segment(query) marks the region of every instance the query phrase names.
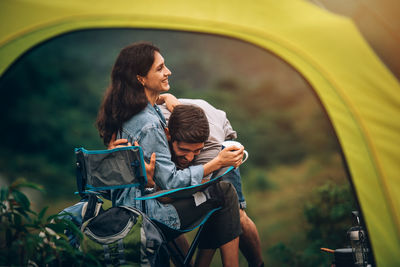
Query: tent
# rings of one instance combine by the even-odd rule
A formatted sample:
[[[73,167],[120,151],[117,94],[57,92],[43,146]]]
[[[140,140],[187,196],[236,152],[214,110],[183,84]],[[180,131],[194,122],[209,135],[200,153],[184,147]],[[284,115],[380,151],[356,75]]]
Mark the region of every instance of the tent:
[[[202,1],[190,2],[181,0],[159,1],[135,1],[131,0],[97,1],[17,0],[2,0],[0,4],[1,27],[0,32],[0,76],[24,53],[37,44],[65,33],[83,29],[127,27],[175,30],[208,33],[236,38],[256,45],[274,53],[296,69],[312,86],[328,115],[340,142],[356,193],[366,224],[376,263],[380,266],[399,266],[400,257],[396,256],[400,251],[400,169],[400,93],[400,84],[374,53],[350,20],[327,12],[302,0],[260,0],[247,3],[236,0]]]

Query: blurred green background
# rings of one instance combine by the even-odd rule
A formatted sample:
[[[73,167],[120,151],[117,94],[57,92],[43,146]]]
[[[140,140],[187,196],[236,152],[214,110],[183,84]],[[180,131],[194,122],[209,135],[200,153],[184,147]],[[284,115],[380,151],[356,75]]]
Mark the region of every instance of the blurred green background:
[[[45,196],[32,196],[35,207],[49,206],[50,213],[55,213],[80,200],[75,193],[74,148],[83,146],[88,149],[104,149],[94,124],[103,93],[108,84],[112,65],[121,48],[133,42],[143,40],[150,41],[159,46],[172,75],[170,79],[171,93],[179,97],[205,99],[218,108],[225,110],[233,126],[250,155],[249,160],[241,167],[242,181],[248,206],[247,212],[256,224],[260,233],[264,258],[267,266],[328,266],[332,261],[332,255],[320,251],[321,246],[333,249],[348,246],[346,232],[351,226],[351,211],[356,209],[356,203],[342,159],[340,147],[328,118],[309,84],[289,65],[269,52],[238,40],[209,35],[169,31],[122,29],[105,29],[69,33],[48,41],[34,48],[18,60],[0,79],[1,101],[1,118],[0,183],[5,184],[21,176],[43,185],[47,192]],[[219,258],[215,256],[213,265],[220,266]],[[240,260],[241,266],[248,266],[241,255]]]

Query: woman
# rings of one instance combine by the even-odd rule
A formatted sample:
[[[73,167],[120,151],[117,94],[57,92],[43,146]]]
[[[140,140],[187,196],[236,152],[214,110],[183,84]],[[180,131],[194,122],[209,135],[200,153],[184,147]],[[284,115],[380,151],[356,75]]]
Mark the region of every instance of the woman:
[[[172,74],[166,66],[158,48],[148,43],[135,43],[122,49],[114,65],[111,76],[111,84],[107,90],[100,108],[97,120],[97,127],[105,145],[109,144],[114,133],[118,132],[121,138],[126,138],[131,143],[137,142],[142,146],[145,159],[149,160],[154,152],[157,156],[155,164],[154,182],[163,189],[177,188],[201,183],[203,177],[225,166],[239,166],[243,155],[243,149],[235,151],[224,149],[216,158],[203,165],[193,166],[179,171],[172,161],[168,143],[164,131],[166,125],[164,117],[156,104],[162,92],[167,92],[170,88],[168,77]],[[204,251],[198,255],[212,255],[213,251],[217,246],[221,248],[223,262],[229,265],[238,266],[238,237],[240,233],[240,227],[238,213],[238,208],[234,205],[224,208],[226,212],[224,216],[229,216],[229,227],[222,228],[220,231],[207,234],[215,236],[209,240],[203,239],[199,245]],[[146,205],[146,212],[149,217],[176,229],[181,229],[180,219],[186,215],[181,212],[177,212],[176,204],[163,204],[155,200],[147,200]],[[127,189],[115,190],[110,194],[114,205],[129,205],[140,208],[142,203],[134,198],[141,195],[139,188],[129,188]],[[198,265],[207,265],[209,257],[199,257]],[[225,188],[227,194],[233,193],[231,188]],[[205,232],[207,233],[207,225],[214,223],[210,220],[206,223]],[[221,216],[216,215],[211,218],[221,220]]]

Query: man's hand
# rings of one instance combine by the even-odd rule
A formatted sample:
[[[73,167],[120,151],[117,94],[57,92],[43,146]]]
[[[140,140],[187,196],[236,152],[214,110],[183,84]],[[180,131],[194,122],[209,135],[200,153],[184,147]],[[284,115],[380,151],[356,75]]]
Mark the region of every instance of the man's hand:
[[[244,147],[239,148],[235,146],[231,146],[222,150],[215,158],[203,165],[204,171],[203,176],[205,177],[211,173],[223,167],[234,166],[236,169],[242,162],[244,151]]]
[[[234,166],[236,169],[242,163],[244,151],[244,147],[239,148],[235,146],[231,146],[226,148],[219,152],[217,158],[222,167]]]
[[[156,104],[160,105],[165,103],[167,108],[171,113],[175,107],[175,106],[180,105],[180,103],[178,99],[173,95],[168,93],[164,93],[166,94],[161,94],[158,99],[156,103]]]
[[[108,150],[121,147],[129,146],[133,146],[132,145],[127,139],[120,139],[116,140],[116,133],[114,133],[108,145]]]
[[[231,147],[227,147],[220,152],[219,152],[218,156],[217,156],[210,161],[203,165],[204,171],[203,176],[205,177],[214,171],[215,171],[224,167],[227,167],[232,166],[236,168],[241,164],[242,164],[244,147],[239,148],[235,146],[229,146]]]
[[[146,187],[151,187],[152,189],[155,185],[154,178],[155,166],[156,158],[156,154],[154,153],[153,152],[150,159],[150,163],[145,162],[145,167],[146,171],[147,181]]]
[[[147,183],[145,187],[152,188],[153,188],[155,184],[154,179],[155,166],[156,158],[156,154],[154,153],[152,153],[149,163],[145,162],[145,167],[147,179]],[[135,146],[139,146],[138,142],[136,141],[134,142]]]

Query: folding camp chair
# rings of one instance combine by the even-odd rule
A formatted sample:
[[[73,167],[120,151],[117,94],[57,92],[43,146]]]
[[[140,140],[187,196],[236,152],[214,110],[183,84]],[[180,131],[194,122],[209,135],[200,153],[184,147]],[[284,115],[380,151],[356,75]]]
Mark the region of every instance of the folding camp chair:
[[[159,191],[151,194],[145,194],[145,187],[147,180],[142,149],[137,146],[132,146],[106,150],[87,150],[83,148],[79,148],[75,150],[77,161],[77,185],[79,194],[83,197],[89,193],[98,193],[106,195],[109,190],[114,189],[119,189],[131,187],[139,187],[142,196],[135,198],[141,202],[140,207],[134,207],[145,213],[146,200],[166,196],[170,198],[183,198],[190,197],[197,192],[204,189],[217,181],[220,176],[204,184],[168,190]],[[174,263],[180,266],[189,266],[194,253],[198,245],[201,231],[206,220],[216,211],[221,208],[215,208],[205,215],[200,224],[190,229],[179,230],[173,229],[157,221],[154,221],[165,235],[167,243],[171,241],[175,248],[169,248],[170,254],[174,259]],[[189,249],[188,253],[185,256],[173,240],[185,232],[191,231],[200,227]]]

